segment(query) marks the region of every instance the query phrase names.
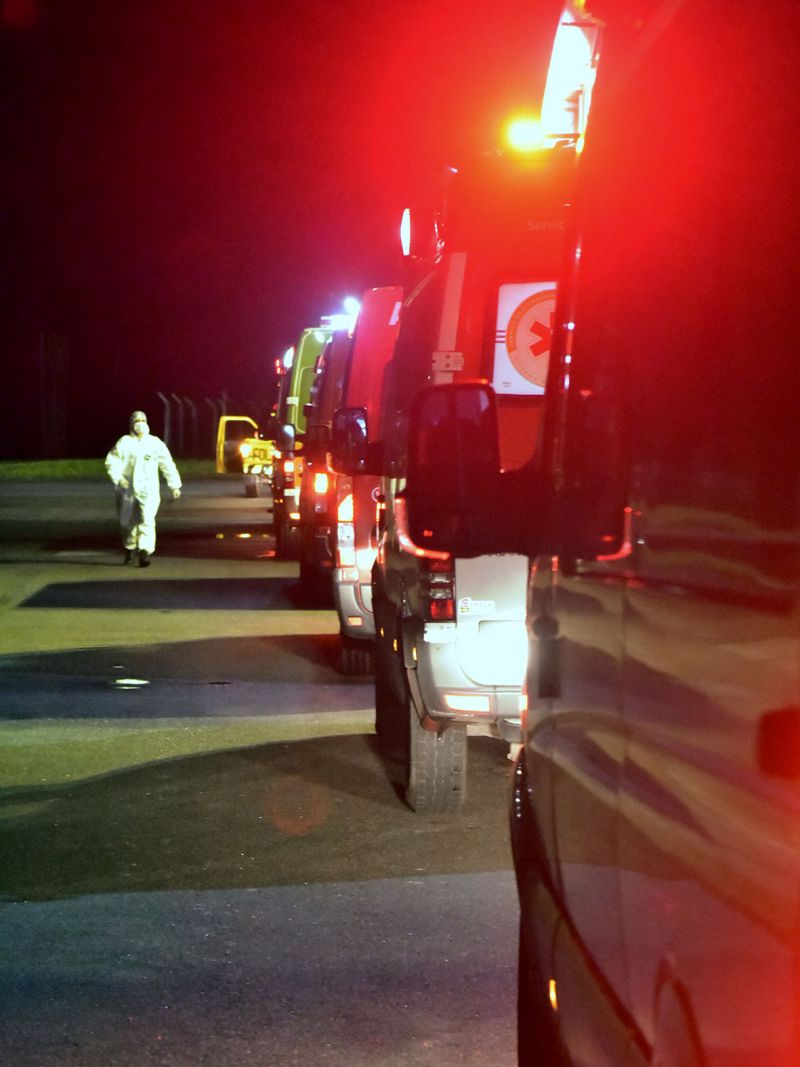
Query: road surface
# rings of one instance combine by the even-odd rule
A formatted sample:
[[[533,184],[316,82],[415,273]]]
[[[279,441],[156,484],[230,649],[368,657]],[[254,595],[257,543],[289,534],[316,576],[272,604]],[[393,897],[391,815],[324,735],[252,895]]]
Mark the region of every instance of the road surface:
[[[486,738],[471,743],[469,798],[462,816],[419,819],[398,798],[395,768],[384,766],[373,743],[371,682],[344,678],[337,670],[336,618],[329,605],[305,603],[297,590],[297,565],[274,560],[265,501],[244,499],[237,478],[191,482],[178,505],[162,508],[157,556],[148,570],[122,566],[108,488],[100,483],[0,483],[0,945],[0,1062],[12,1065],[340,1065],[486,1065],[510,1067],[515,1061],[516,906],[505,822],[510,768],[502,747]]]

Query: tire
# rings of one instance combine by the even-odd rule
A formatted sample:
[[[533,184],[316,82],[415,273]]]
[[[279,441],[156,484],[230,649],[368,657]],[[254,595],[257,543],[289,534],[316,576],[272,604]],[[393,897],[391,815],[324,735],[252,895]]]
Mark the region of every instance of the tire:
[[[561,1067],[564,1063],[552,1017],[552,1011],[534,987],[534,974],[523,931],[523,925],[520,921],[519,934],[517,1020],[518,1067]],[[540,988],[544,989],[544,981],[539,977]]]
[[[245,496],[249,498],[257,498],[260,494],[260,485],[258,479],[247,479],[245,481],[244,488]]]
[[[285,529],[283,538],[284,550],[285,559],[298,560],[300,555],[300,531],[298,527],[289,526]]]
[[[302,587],[309,593],[315,593],[321,583],[320,575],[318,571],[302,557],[301,552],[299,576],[299,580]]]
[[[303,596],[311,605],[320,606],[327,606],[332,604],[332,578],[331,574],[320,570],[301,558],[299,580]]]
[[[371,641],[365,640],[360,640],[341,634],[340,663],[342,673],[349,676],[363,676],[373,673],[373,646]]]
[[[299,528],[290,526],[282,522],[277,522],[275,528],[276,557],[286,560],[298,560],[300,553],[300,533]]]
[[[407,690],[405,714],[408,730],[407,760],[408,776],[406,801],[417,814],[456,814],[462,809],[466,794],[467,752],[468,752],[466,726],[462,724],[449,724],[433,730],[425,729],[421,723]]]

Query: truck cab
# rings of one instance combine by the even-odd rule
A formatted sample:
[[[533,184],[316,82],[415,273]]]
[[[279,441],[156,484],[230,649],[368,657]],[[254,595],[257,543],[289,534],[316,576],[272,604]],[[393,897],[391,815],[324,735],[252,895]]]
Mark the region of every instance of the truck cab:
[[[432,383],[455,383],[481,378],[494,384],[501,426],[499,459],[504,469],[515,470],[529,462],[537,444],[529,431],[541,414],[558,275],[563,253],[566,208],[574,167],[574,152],[555,148],[523,156],[487,155],[448,179],[435,220],[435,234],[412,268],[418,277],[402,304],[397,342],[387,368],[378,431],[382,522],[371,590],[376,632],[376,729],[380,743],[405,759],[406,800],[417,813],[459,811],[465,797],[468,735],[483,732],[511,745],[520,741],[520,700],[526,660],[525,607],[528,561],[519,553],[501,552],[470,559],[434,551],[408,536],[406,504],[409,411],[417,394]],[[446,502],[457,470],[445,471],[431,494]],[[431,431],[425,445],[435,455],[443,444]],[[485,443],[478,438],[471,445],[476,463]]]

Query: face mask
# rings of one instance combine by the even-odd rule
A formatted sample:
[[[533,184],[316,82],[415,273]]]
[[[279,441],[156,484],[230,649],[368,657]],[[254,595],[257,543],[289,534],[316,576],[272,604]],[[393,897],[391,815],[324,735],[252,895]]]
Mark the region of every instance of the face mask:
[[[148,432],[148,424],[142,421],[138,421],[133,424],[133,431],[137,436],[141,436]]]

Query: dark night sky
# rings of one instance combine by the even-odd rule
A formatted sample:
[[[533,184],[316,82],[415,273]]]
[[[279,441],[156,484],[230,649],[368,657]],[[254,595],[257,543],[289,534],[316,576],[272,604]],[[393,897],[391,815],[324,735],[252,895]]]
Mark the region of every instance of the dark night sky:
[[[3,375],[0,457],[36,456],[42,449],[37,344],[43,330],[69,340],[67,378],[58,396],[67,414],[66,455],[102,453],[126,426],[128,411],[144,405],[160,429],[158,390],[194,398],[209,421],[205,397],[229,396],[258,410],[270,397],[270,364],[302,328],[367,286],[396,281],[399,214],[418,176],[496,144],[500,122],[510,110],[533,103],[541,88],[546,52],[559,6],[554,0],[433,0],[409,4],[407,0],[293,0],[0,0],[0,115],[3,142],[0,322]]]

